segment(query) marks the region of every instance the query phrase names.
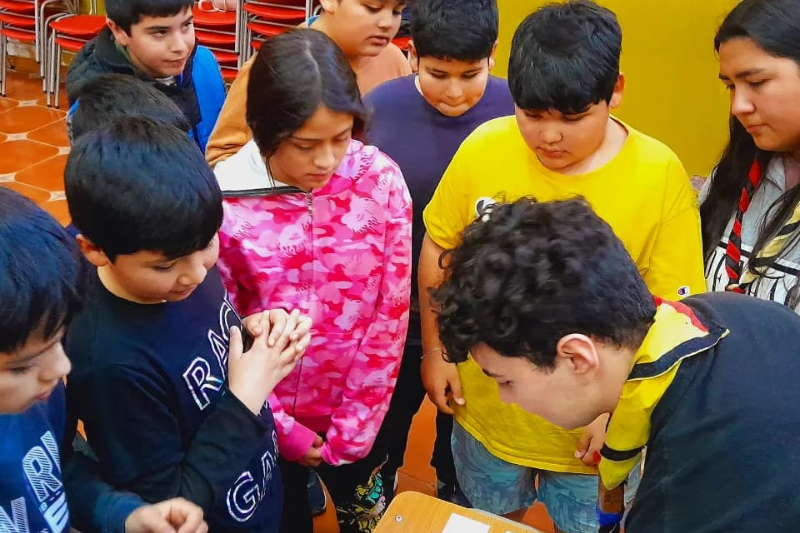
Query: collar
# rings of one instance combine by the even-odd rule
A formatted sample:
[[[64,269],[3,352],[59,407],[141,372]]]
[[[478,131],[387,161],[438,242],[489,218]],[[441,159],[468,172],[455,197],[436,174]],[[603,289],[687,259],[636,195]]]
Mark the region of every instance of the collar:
[[[304,192],[297,188],[280,182],[272,177],[262,156],[254,140],[250,140],[238,152],[227,159],[218,163],[214,170],[224,196],[229,197],[265,196],[272,194],[288,192]]]
[[[721,341],[729,332],[726,328],[707,318],[700,318],[692,308],[682,303],[666,301],[656,298],[657,310],[654,322],[633,360],[628,379],[623,388],[619,402],[609,421],[599,469],[602,482],[607,489],[612,489],[623,483],[630,472],[641,461],[641,452],[649,440],[651,427],[651,414],[673,381],[682,362],[688,358],[706,352]]]

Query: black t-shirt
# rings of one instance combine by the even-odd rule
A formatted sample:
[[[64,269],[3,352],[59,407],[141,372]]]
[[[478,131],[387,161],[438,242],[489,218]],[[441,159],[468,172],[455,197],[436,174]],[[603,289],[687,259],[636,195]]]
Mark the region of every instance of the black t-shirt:
[[[770,302],[728,293],[710,293],[687,298],[682,302],[694,309],[701,321],[709,318],[731,332],[706,354],[698,354],[683,361],[675,379],[654,410],[643,477],[626,524],[626,533],[762,533],[793,533],[800,530],[800,317],[786,307]]]
[[[70,417],[82,419],[90,446],[98,455],[105,480],[118,488],[132,491],[151,503],[180,495],[204,508],[211,532],[256,531],[260,533],[278,531],[282,506],[282,486],[277,465],[277,437],[271,412],[267,405],[257,418],[226,388],[229,328],[242,325],[228,299],[216,268],[210,270],[205,280],[185,301],[145,306],[121,299],[108,292],[95,276],[86,307],[71,324],[65,346],[74,366],[68,381],[67,398]]]

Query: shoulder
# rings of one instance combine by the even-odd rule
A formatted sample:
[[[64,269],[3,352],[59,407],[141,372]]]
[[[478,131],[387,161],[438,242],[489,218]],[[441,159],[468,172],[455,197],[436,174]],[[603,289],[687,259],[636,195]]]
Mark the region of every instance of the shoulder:
[[[377,147],[360,142],[356,140],[352,140],[345,156],[337,172],[340,176],[353,179],[368,176],[387,174],[395,178],[403,179],[398,165],[388,156],[382,152]]]
[[[196,69],[208,69],[212,68],[218,70],[219,66],[217,61],[212,52],[204,46],[198,44],[193,61],[193,67]]]
[[[412,75],[396,78],[383,83],[368,93],[363,99],[367,104],[375,106],[381,106],[385,104],[395,104],[396,98],[404,96],[412,91],[416,92],[415,80],[416,76]]]
[[[493,119],[478,126],[464,141],[457,153],[463,155],[468,153],[483,152],[487,147],[504,146],[512,140],[519,140],[521,136],[514,116],[505,116]]]
[[[498,105],[507,106],[508,110],[507,111],[508,114],[513,114],[515,105],[508,83],[506,79],[494,76],[490,76],[485,94],[493,105]]]
[[[394,44],[390,42],[384,49],[375,59],[386,65],[396,66],[397,70],[401,72],[400,76],[407,74],[410,70],[408,59],[402,51]]]
[[[266,176],[266,167],[255,142],[251,139],[237,152],[219,163],[214,168],[214,172],[221,189],[226,191],[252,189],[263,187],[263,183]]]
[[[353,140],[344,159],[337,172],[338,177],[354,182],[357,193],[362,196],[372,196],[376,199],[382,198],[388,201],[391,196],[400,193],[404,196],[408,196],[407,188],[400,168],[391,158],[374,146],[363,144],[359,141]]]
[[[664,143],[620,121],[620,122],[628,131],[629,137],[628,141],[636,151],[637,159],[646,163],[668,165],[676,164],[682,167],[680,160],[675,152]]]

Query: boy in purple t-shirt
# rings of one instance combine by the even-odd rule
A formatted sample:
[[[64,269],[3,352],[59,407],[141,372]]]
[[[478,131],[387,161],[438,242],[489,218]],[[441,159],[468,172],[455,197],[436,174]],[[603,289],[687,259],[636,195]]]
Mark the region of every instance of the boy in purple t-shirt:
[[[495,118],[514,114],[514,104],[506,80],[491,76],[498,33],[498,12],[496,0],[418,0],[411,7],[411,62],[414,75],[389,81],[370,92],[364,99],[373,112],[367,135],[368,141],[393,158],[401,168],[413,200],[413,279],[417,277],[417,264],[425,230],[422,215],[450,161],[465,138],[481,124]],[[411,422],[425,395],[420,375],[420,362],[422,354],[419,302],[416,283],[412,283],[412,306],[408,335],[397,385],[381,431],[391,432],[389,458],[382,470],[387,495],[392,494],[397,470],[402,464]],[[437,473],[439,498],[469,505],[457,485],[450,444],[453,418],[440,412],[437,416],[437,437],[432,462]]]

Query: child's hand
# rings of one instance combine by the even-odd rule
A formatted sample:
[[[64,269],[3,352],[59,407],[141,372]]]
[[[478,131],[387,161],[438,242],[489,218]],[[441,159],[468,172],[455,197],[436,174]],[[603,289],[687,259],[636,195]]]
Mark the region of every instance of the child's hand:
[[[285,330],[289,329],[289,338],[298,354],[302,354],[310,343],[310,330],[313,323],[309,317],[301,316],[298,310],[293,310],[290,314],[282,309],[273,309],[250,315],[242,320],[243,325],[248,333],[255,337],[260,335],[265,331],[269,331],[268,346],[272,347]]]
[[[125,533],[208,533],[208,527],[203,518],[203,512],[200,507],[182,498],[177,498],[150,505],[146,505],[137,509],[129,515],[125,522]]]
[[[314,442],[306,455],[298,460],[299,463],[305,466],[312,467],[318,467],[322,462],[322,458],[320,450],[324,443],[323,438],[317,435]]]
[[[229,377],[229,387],[232,393],[254,413],[258,415],[275,386],[291,372],[300,358],[296,351],[289,343],[289,337],[295,326],[295,320],[290,317],[287,327],[272,347],[267,346],[267,339],[269,335],[269,327],[254,339],[251,349],[243,354],[242,334],[238,327],[231,328],[228,365]]]
[[[444,360],[441,354],[441,350],[436,349],[421,360],[421,374],[423,385],[431,402],[442,412],[451,415],[455,414],[449,403],[450,399],[459,405],[465,405],[457,366]]]
[[[574,454],[576,458],[581,459],[584,464],[588,466],[597,466],[601,460],[600,451],[604,443],[606,429],[610,414],[603,414],[583,430],[578,447]]]

